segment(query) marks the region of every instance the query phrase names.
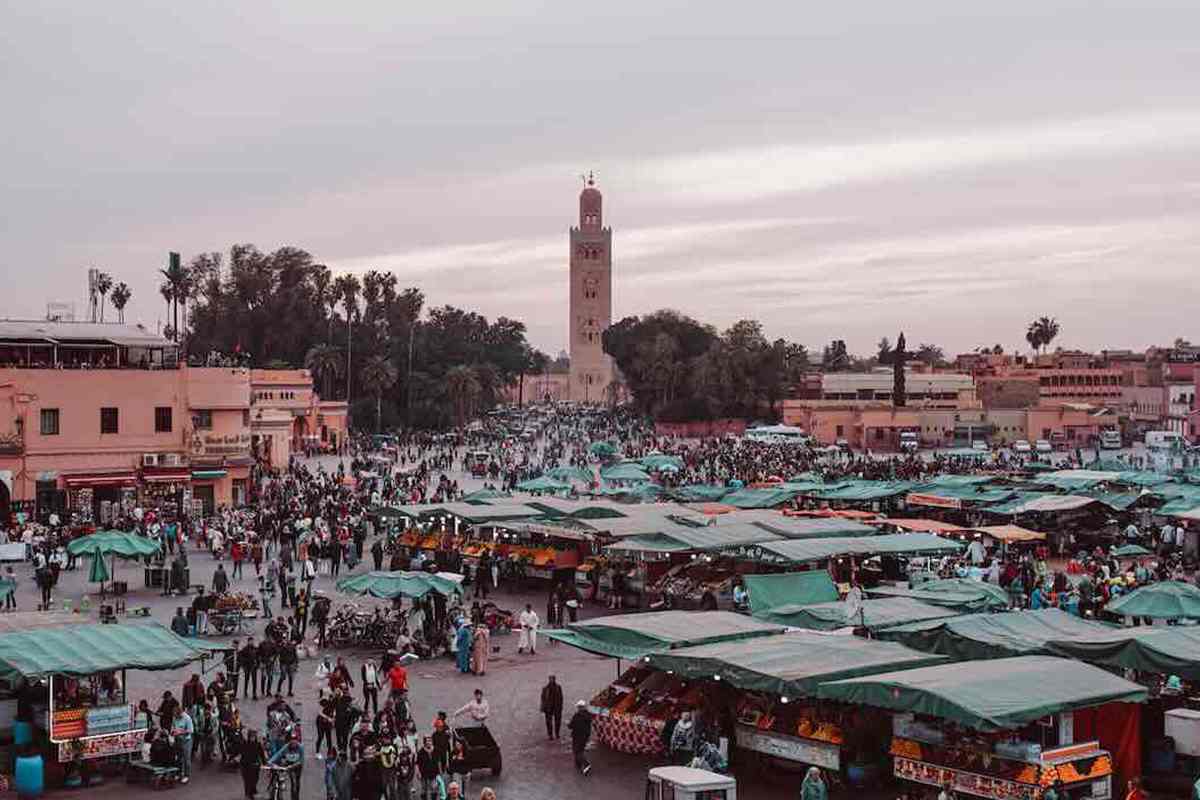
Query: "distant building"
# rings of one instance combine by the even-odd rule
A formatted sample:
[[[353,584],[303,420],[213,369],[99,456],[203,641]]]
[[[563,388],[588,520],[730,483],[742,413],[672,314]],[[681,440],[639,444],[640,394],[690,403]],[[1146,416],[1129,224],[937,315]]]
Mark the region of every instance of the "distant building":
[[[569,400],[596,404],[610,402],[609,389],[615,378],[613,360],[603,351],[602,334],[612,323],[612,229],[603,225],[602,196],[590,175],[579,197],[579,225],[570,229],[568,346],[570,355],[570,377]]]

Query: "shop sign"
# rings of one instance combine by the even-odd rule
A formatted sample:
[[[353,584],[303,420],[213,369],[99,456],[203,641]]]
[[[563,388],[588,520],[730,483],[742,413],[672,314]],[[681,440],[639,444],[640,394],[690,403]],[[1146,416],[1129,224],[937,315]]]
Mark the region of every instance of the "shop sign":
[[[954,509],[959,509],[963,506],[960,498],[944,497],[932,494],[910,493],[905,498],[907,504],[939,508]]]
[[[81,759],[88,760],[137,752],[140,748],[144,735],[144,729],[79,740],[82,750]],[[75,757],[75,748],[71,741],[58,743],[58,762],[71,762]]]
[[[1036,787],[1032,785],[958,770],[935,764],[896,756],[894,760],[894,773],[896,777],[913,782],[931,786],[940,787],[950,784],[953,791],[994,800],[1024,800],[1032,795]]]
[[[251,435],[247,433],[220,435],[207,434],[203,435],[197,433],[192,436],[190,451],[193,456],[235,456],[246,455],[250,452]]]
[[[741,748],[764,754],[835,771],[840,770],[840,750],[838,746],[822,742],[758,730],[744,725],[738,725],[736,732],[736,743]]]

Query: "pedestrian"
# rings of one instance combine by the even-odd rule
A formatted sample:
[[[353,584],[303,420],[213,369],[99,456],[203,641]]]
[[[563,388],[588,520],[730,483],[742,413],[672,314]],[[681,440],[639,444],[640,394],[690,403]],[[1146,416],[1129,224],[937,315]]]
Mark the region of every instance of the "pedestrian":
[[[437,781],[441,772],[431,737],[425,737],[422,742],[422,746],[416,757],[416,768],[421,781],[421,800],[434,800]]]
[[[462,791],[466,790],[469,771],[464,742],[460,739],[456,739],[449,761],[449,773],[452,781],[451,786],[457,785]]]
[[[373,544],[371,550],[375,571],[381,571],[384,553],[384,551],[381,538],[377,538]]]
[[[494,790],[488,787],[484,787],[481,791],[480,800],[497,800]]]
[[[381,732],[377,749],[377,754],[381,787],[384,800],[396,800],[397,795],[396,788],[396,766],[398,758],[398,751],[394,736],[390,735],[390,728],[385,732]],[[405,800],[410,800],[406,796]]]
[[[333,732],[334,724],[333,717],[334,711],[333,698],[326,695],[325,689],[320,689],[318,699],[318,711],[316,719],[317,738],[316,745],[317,757],[320,758],[322,744],[325,744],[330,751],[334,750],[333,743]]]
[[[827,786],[822,778],[820,769],[815,766],[811,766],[808,770],[805,777],[802,782],[801,791],[801,800],[827,800]],[[947,783],[947,791],[949,786]]]
[[[539,617],[532,608],[531,604],[526,604],[525,609],[518,617],[518,622],[520,626],[520,634],[518,644],[518,653],[522,653],[528,650],[531,655],[536,655],[537,630],[539,625]]]
[[[549,675],[547,684],[541,689],[540,708],[544,716],[548,739],[560,739],[560,732],[563,707],[563,695],[561,686],[557,683],[555,675]]]
[[[583,775],[589,775],[592,766],[585,756],[585,750],[590,739],[592,728],[592,718],[586,707],[585,701],[581,699],[576,702],[576,710],[568,725],[572,738],[572,747],[575,767]]]
[[[471,662],[473,638],[471,626],[466,621],[461,621],[455,638],[456,652],[456,662],[460,673],[467,674],[471,672]]]
[[[288,697],[294,696],[294,681],[298,666],[298,653],[296,644],[293,639],[289,638],[278,645],[278,663],[279,667],[278,682],[274,692],[278,693],[282,691],[283,683],[286,676],[288,687]]]
[[[253,699],[257,702],[258,686],[258,649],[254,642],[254,636],[248,636],[246,644],[238,654],[238,663],[239,669],[243,676],[243,699],[249,694],[253,693]]]
[[[246,800],[254,800],[257,790],[257,786],[262,765],[266,762],[266,754],[257,731],[251,728],[247,731],[239,752],[239,759],[240,769],[243,781],[244,793]]]
[[[475,689],[472,700],[457,710],[454,715],[455,719],[465,714],[469,717],[471,727],[486,727],[486,722],[490,712],[489,704],[484,698],[482,689]]]
[[[360,671],[364,701],[363,710],[365,714],[373,714],[378,713],[379,709],[378,695],[381,684],[381,675],[378,667],[373,659],[367,659]]]
[[[397,753],[394,780],[394,797],[388,800],[410,800],[412,795],[412,785],[416,769],[416,754],[411,746],[408,735],[396,735]]]
[[[476,675],[485,675],[490,654],[490,631],[485,624],[479,624],[475,628],[472,646],[472,669]]]
[[[192,718],[183,706],[176,707],[174,722],[171,726],[171,733],[174,738],[178,751],[180,766],[180,783],[187,784],[190,779],[194,725]]]

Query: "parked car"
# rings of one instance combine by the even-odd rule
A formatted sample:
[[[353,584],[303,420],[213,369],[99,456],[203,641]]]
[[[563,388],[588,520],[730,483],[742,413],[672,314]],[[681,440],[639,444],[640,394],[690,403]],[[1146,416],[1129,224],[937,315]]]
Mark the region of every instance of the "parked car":
[[[1051,453],[1054,449],[1050,441],[1043,439],[1038,439],[1035,444],[1035,448],[1038,453]]]
[[[1018,440],[1013,443],[1012,448],[1015,453],[1028,453],[1032,452],[1032,448],[1029,442],[1025,440]]]
[[[985,440],[977,439],[971,443],[971,449],[975,451],[981,451],[985,452],[990,449],[988,444]]]

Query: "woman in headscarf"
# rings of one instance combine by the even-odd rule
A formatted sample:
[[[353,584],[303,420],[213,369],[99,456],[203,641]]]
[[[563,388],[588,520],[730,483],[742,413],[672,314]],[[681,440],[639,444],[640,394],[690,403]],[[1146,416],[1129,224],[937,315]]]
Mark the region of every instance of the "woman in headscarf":
[[[812,765],[809,769],[802,783],[801,794],[801,800],[827,800],[827,787],[821,776],[820,768]]]
[[[459,626],[456,638],[456,647],[457,665],[460,671],[465,674],[471,672],[472,637],[472,629],[464,620]]]
[[[485,675],[490,651],[490,631],[484,623],[475,627],[471,661],[473,670],[478,675]]]

